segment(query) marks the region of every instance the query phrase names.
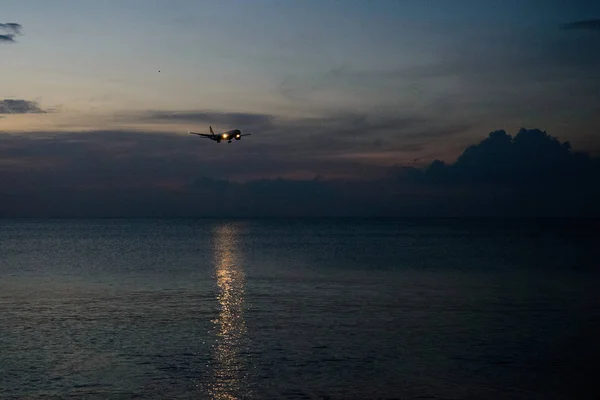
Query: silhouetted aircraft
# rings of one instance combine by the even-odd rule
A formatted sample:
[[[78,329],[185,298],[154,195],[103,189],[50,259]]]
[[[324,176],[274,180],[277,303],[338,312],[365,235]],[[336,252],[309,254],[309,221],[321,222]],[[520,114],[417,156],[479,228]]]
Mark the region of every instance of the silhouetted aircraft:
[[[239,129],[230,130],[217,134],[216,135],[210,125],[210,134],[193,132],[188,132],[191,134],[199,135],[199,136],[210,139],[219,143],[223,140],[227,140],[230,144],[232,139],[240,140],[242,136],[248,136],[252,134],[248,133],[243,135]]]

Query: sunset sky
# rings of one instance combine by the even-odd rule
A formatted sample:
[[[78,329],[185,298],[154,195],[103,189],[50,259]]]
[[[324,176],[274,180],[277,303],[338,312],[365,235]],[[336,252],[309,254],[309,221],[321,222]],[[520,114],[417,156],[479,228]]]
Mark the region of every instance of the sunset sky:
[[[8,182],[29,182],[40,169],[61,181],[63,170],[79,168],[92,157],[104,165],[119,163],[119,179],[126,183],[147,181],[173,188],[201,176],[237,181],[261,178],[375,178],[394,165],[425,166],[436,158],[452,163],[465,148],[486,138],[491,131],[503,129],[512,134],[520,128],[539,128],[582,151],[600,155],[600,3],[595,1],[356,1],[352,0],[156,1],[5,0],[0,7],[0,170]],[[216,144],[187,134],[189,130],[207,132],[210,124],[217,130],[236,128],[254,135],[237,142]],[[114,182],[111,170],[101,169],[79,178]],[[149,177],[140,164],[161,172]]]

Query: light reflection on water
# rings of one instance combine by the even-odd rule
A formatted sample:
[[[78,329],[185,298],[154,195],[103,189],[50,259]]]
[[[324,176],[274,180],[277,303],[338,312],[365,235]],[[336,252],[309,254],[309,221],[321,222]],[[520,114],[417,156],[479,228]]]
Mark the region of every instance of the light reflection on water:
[[[214,233],[214,241],[215,275],[218,288],[217,298],[220,309],[218,318],[213,321],[215,327],[217,331],[217,340],[213,350],[214,362],[213,381],[209,388],[210,395],[215,399],[238,399],[241,394],[248,394],[246,389],[247,371],[244,358],[240,354],[246,345],[247,331],[243,313],[245,280],[241,256],[238,247],[239,224],[224,224],[216,227]]]

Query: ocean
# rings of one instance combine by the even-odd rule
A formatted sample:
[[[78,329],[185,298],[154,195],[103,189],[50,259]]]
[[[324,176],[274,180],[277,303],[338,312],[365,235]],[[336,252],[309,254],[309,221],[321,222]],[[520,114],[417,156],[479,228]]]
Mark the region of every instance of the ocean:
[[[397,219],[162,219],[0,220],[0,399],[511,399],[591,399],[600,397],[600,231],[598,222],[526,220]]]

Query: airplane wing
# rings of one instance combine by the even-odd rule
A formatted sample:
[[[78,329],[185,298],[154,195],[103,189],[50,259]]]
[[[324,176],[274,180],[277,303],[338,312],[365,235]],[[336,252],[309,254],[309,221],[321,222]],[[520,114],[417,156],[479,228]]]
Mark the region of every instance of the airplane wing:
[[[207,138],[213,136],[210,134],[206,134],[202,133],[192,132],[191,131],[187,133],[192,134],[198,135],[202,137],[206,137]]]

